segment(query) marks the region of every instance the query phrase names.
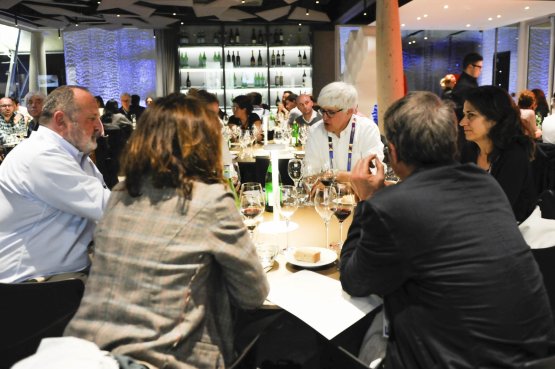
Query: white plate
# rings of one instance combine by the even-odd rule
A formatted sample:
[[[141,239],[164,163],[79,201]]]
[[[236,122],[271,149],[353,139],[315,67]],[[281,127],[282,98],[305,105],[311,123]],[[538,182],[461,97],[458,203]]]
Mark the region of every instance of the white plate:
[[[313,250],[320,251],[320,259],[318,262],[314,263],[305,262],[294,259],[294,249],[289,253],[284,254],[287,262],[296,266],[307,268],[314,268],[327,265],[333,263],[337,259],[337,255],[335,251],[326,248],[318,247],[301,247],[304,249],[308,249]]]
[[[240,151],[232,150],[229,151],[231,155],[238,155]]]

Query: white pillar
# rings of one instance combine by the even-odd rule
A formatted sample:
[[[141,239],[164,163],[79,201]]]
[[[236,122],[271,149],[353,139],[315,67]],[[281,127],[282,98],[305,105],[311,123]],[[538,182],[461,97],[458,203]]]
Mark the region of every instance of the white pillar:
[[[32,32],[31,35],[30,51],[29,68],[29,91],[40,91],[46,95],[47,90],[45,85],[39,88],[39,82],[38,84],[39,75],[46,75],[46,56],[44,48],[44,38],[41,32]]]

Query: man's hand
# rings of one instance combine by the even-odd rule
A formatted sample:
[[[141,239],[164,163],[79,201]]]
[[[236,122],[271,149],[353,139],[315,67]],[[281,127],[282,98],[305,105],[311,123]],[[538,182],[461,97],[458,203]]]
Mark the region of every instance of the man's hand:
[[[383,164],[378,159],[376,154],[372,154],[367,157],[360,160],[356,163],[351,173],[351,183],[354,190],[360,200],[365,200],[372,196],[377,191],[384,186],[384,179],[385,177]],[[374,167],[374,163],[376,168],[374,175],[370,170],[370,167]]]

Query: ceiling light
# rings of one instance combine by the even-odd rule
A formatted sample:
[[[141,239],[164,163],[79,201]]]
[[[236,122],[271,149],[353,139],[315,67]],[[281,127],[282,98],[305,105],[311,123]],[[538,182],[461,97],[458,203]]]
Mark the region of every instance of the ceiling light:
[[[425,35],[424,40],[427,40],[429,38],[426,36]]]
[[[315,3],[318,4],[320,3],[319,0],[316,0]]]
[[[61,39],[61,31],[62,30],[58,29],[58,39]]]
[[[80,25],[77,23],[75,23],[75,27],[78,27]]]
[[[523,9],[528,10],[530,9],[530,6],[527,6]]]
[[[115,15],[119,18],[120,16],[120,14]]]
[[[466,26],[467,28],[471,26],[471,24],[466,24]]]
[[[401,27],[404,27],[407,26],[403,23],[402,25],[401,23]]]
[[[501,15],[497,15],[497,18],[501,18]]]
[[[309,9],[306,9],[306,11],[305,15],[308,16],[309,16]]]
[[[488,21],[492,21],[493,19],[494,18],[490,17],[489,16]]]
[[[156,39],[156,34],[154,28],[153,31],[153,38]]]
[[[97,1],[97,4],[100,5],[101,3],[101,1]]]
[[[172,13],[173,16],[177,16],[176,15],[175,11],[174,13]]]
[[[367,12],[364,12],[363,15],[366,16],[367,16]]]
[[[444,5],[443,7],[444,9],[448,9],[449,7],[449,5]]]
[[[415,18],[419,21],[420,19],[421,21],[421,17],[420,17]]]
[[[184,22],[182,21],[179,23],[182,25],[184,25]]]
[[[244,4],[245,4],[245,0],[242,0],[241,3]]]
[[[302,23],[298,23],[298,26],[301,27],[302,25]]]
[[[428,14],[424,14],[423,17],[426,18],[428,17]]]

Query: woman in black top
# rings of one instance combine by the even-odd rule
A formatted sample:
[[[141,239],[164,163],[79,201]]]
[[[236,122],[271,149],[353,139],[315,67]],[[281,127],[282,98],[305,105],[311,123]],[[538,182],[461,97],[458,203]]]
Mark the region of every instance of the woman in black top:
[[[503,89],[493,86],[482,86],[471,90],[466,95],[463,112],[465,117],[459,123],[463,128],[467,142],[463,148],[461,158],[461,162],[472,162],[493,175],[502,187],[508,198],[518,222],[524,221],[534,209],[537,201],[537,195],[532,174],[530,161],[533,155],[534,143],[523,131],[520,119],[520,111],[510,96]]]
[[[253,107],[250,98],[245,95],[239,95],[233,99],[233,107],[232,105],[233,114],[228,121],[228,125],[235,125],[241,127],[243,132],[248,130],[252,133],[255,126],[257,129],[257,141],[260,141],[262,138],[262,123],[259,116],[253,112]]]

